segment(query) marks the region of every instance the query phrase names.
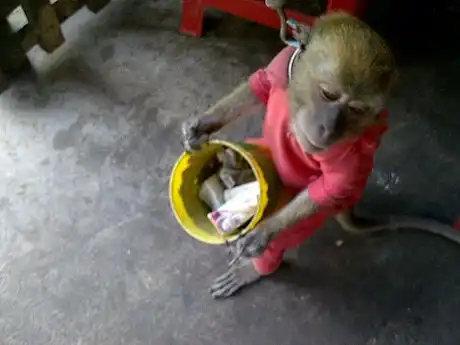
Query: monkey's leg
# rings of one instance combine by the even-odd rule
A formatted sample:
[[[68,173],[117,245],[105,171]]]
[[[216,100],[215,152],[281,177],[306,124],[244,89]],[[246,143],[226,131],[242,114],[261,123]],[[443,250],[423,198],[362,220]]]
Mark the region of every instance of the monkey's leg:
[[[290,250],[295,249],[315,232],[323,223],[323,219],[307,217],[280,232],[277,236],[270,241],[267,247],[262,254],[251,258],[241,257],[229,268],[228,272],[216,279],[211,288],[211,293],[214,298],[224,298],[232,295],[242,288],[274,273],[278,270],[282,263],[284,254]],[[238,254],[240,250],[237,243],[234,253]],[[264,229],[256,229],[252,231],[264,231]],[[244,237],[240,245],[245,245]]]
[[[269,275],[275,272],[281,264],[284,252],[288,249],[296,247],[322,225],[324,219],[320,217],[310,217],[316,211],[316,207],[311,200],[306,189],[297,195],[292,201],[273,216],[261,223],[258,227],[247,234],[236,242],[237,251],[237,259],[230,267],[228,271],[214,282],[211,288],[211,293],[214,298],[223,298],[231,296],[243,287],[258,281],[261,277]]]

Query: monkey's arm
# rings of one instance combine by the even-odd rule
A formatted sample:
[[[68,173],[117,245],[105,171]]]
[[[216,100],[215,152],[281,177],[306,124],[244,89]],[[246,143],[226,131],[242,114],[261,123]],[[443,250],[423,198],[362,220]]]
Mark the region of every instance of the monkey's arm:
[[[249,76],[247,80],[241,84],[227,96],[219,101],[205,112],[203,116],[200,116],[186,122],[182,126],[182,137],[183,143],[187,151],[198,149],[202,143],[208,140],[209,136],[240,117],[253,114],[258,112],[259,108],[268,103],[270,92],[274,85],[285,85],[287,82],[287,72],[277,66],[285,64],[285,60],[290,58],[292,51],[292,47],[287,47],[277,54],[267,66],[259,69]]]
[[[260,68],[249,76],[247,80],[241,84],[228,95],[219,101],[213,106],[206,111],[203,117],[199,118],[199,129],[203,131],[208,135],[223,128],[226,125],[242,116],[249,115],[257,111],[260,106],[267,104],[272,88],[276,85],[281,86],[287,84],[287,70],[281,69],[277,66],[286,64],[285,60],[290,58],[293,52],[292,48],[287,47],[277,54],[267,66]]]
[[[182,139],[186,150],[190,151],[194,149],[198,149],[201,143],[207,140],[210,135],[242,116],[248,115],[258,111],[258,107],[262,105],[258,96],[254,93],[248,80],[241,84],[228,95],[219,101],[205,112],[203,116],[194,118],[186,122],[182,126]]]
[[[253,91],[248,81],[242,83],[237,87],[228,95],[223,98],[205,112],[204,116],[199,119],[200,125],[200,129],[208,134],[219,130],[241,116],[249,115],[255,112],[261,104],[260,100]]]
[[[284,229],[289,227],[301,219],[313,215],[317,211],[318,207],[313,201],[309,194],[308,189],[306,189],[301,192],[292,200],[271,217],[262,223],[262,227],[266,228],[266,231],[268,231],[275,235],[280,232]]]

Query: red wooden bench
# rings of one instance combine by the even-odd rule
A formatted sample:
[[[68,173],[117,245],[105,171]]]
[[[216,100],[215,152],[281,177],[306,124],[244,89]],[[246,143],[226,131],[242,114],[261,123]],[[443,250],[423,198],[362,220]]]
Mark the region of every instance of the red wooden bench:
[[[203,25],[204,13],[206,8],[212,8],[235,15],[242,18],[276,29],[280,29],[280,22],[278,14],[273,10],[265,6],[264,0],[182,0],[182,14],[180,30],[181,32],[195,36],[202,36],[203,32]],[[328,0],[326,11],[336,10],[340,9],[357,16],[360,16],[363,10],[364,0]],[[286,12],[287,18],[292,18],[299,22],[311,25],[317,17],[290,10],[287,7]]]

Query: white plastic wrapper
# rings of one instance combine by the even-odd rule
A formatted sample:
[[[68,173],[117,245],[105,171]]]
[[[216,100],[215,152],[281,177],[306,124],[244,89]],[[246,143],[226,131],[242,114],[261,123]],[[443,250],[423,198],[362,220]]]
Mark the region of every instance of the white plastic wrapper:
[[[224,200],[227,201],[239,195],[240,194],[245,193],[248,195],[256,195],[256,197],[258,197],[260,192],[259,182],[257,181],[253,181],[255,182],[251,182],[244,184],[238,186],[230,189],[226,189],[223,194],[224,194]]]
[[[225,191],[225,196],[226,202],[216,210],[208,214],[208,218],[218,230],[224,233],[231,233],[253,217],[257,210],[260,194],[260,190],[258,182],[251,182],[234,188],[229,190]]]

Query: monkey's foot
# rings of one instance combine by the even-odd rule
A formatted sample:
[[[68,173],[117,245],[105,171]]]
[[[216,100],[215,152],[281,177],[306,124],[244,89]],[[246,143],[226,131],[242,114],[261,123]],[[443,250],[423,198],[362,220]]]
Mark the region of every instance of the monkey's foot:
[[[245,258],[240,260],[232,266],[229,269],[226,273],[215,279],[210,289],[210,292],[213,298],[226,298],[232,296],[242,288],[248,285],[256,282],[261,279],[261,275],[255,269],[251,260]]]

